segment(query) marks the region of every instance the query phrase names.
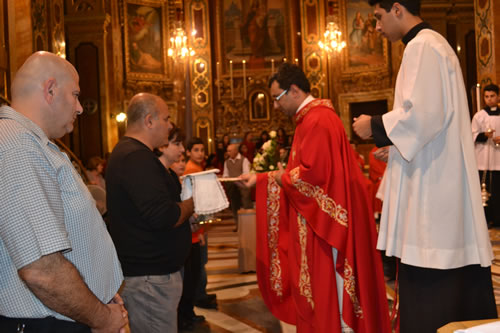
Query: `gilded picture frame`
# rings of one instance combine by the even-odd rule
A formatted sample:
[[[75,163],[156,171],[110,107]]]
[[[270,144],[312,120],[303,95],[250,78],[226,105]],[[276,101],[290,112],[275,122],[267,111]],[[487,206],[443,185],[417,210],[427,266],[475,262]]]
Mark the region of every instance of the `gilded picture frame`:
[[[342,68],[344,73],[354,73],[372,71],[388,71],[389,67],[388,46],[388,40],[375,30],[376,20],[373,14],[374,8],[370,6],[366,0],[347,0],[345,1],[340,1],[340,12],[342,13],[341,26],[342,32],[347,45],[342,58]]]
[[[233,61],[234,75],[241,74],[242,68],[242,61],[246,60],[246,71],[251,72],[269,72],[273,66],[277,67],[285,58],[292,59],[292,50],[291,25],[292,9],[286,0],[217,0],[218,58],[222,65],[222,75],[229,75],[229,61]]]
[[[124,47],[126,74],[127,79],[140,80],[166,80],[168,71],[167,66],[167,44],[167,10],[165,2],[161,1],[143,0],[125,0],[123,8],[124,14],[124,34],[125,40]]]
[[[266,91],[259,89],[252,91],[249,95],[248,101],[249,121],[270,121],[270,99],[268,94]]]
[[[394,89],[385,89],[381,90],[368,92],[339,94],[338,99],[339,100],[340,116],[342,122],[349,140],[351,140],[353,136],[353,132],[352,127],[353,116],[351,113],[351,103],[357,103],[379,101],[387,101],[387,105],[388,111],[392,111],[394,100]],[[370,112],[366,112],[367,114]]]

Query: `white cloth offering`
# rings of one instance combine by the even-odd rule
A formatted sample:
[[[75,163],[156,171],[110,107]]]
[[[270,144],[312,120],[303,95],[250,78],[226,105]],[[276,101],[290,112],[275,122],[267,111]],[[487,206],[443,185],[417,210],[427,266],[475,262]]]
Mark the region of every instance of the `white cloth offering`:
[[[477,326],[471,328],[455,330],[454,333],[496,333],[500,332],[500,321],[496,321],[498,322],[494,322]]]
[[[183,176],[183,180],[181,196],[181,200],[189,199],[192,195],[194,203],[194,210],[196,214],[212,214],[220,211],[230,206],[224,190],[216,175],[219,170],[217,169],[212,169],[210,170],[204,171]]]

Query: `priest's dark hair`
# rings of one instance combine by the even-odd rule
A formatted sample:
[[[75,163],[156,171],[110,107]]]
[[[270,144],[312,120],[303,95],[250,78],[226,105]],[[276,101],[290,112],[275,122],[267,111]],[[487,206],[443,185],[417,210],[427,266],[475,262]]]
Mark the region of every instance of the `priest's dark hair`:
[[[281,89],[288,90],[293,83],[305,93],[310,93],[310,84],[306,76],[302,70],[296,65],[284,62],[280,65],[277,72],[270,78],[269,83],[269,89],[273,82],[277,81]]]
[[[379,4],[380,7],[386,10],[386,12],[389,12],[394,4],[394,3],[398,3],[403,6],[412,14],[419,17],[420,13],[421,1],[419,0],[398,0],[400,1],[394,0],[368,0],[369,4],[372,6]]]
[[[489,91],[495,92],[498,96],[500,89],[499,91],[499,86],[495,84],[490,84],[486,86],[485,85],[484,92]]]

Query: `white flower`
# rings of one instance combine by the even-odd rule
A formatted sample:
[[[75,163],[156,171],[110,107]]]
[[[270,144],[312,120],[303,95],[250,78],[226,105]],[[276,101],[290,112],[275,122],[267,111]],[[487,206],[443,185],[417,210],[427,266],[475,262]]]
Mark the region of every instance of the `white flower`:
[[[270,170],[274,170],[275,169],[274,165],[270,165],[269,168]]]
[[[274,131],[270,131],[269,134],[270,138],[275,138],[277,134],[276,131],[272,130]]]
[[[270,148],[271,144],[271,140],[266,141],[262,146],[263,151],[264,150],[268,150]]]

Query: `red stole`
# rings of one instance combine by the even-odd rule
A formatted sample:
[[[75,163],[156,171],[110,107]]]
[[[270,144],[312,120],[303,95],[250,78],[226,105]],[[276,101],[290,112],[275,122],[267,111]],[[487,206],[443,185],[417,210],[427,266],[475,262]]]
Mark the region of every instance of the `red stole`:
[[[295,117],[297,125],[287,169],[282,178],[283,188],[278,187],[271,174],[259,174],[257,184],[257,269],[259,286],[265,302],[273,314],[281,320],[297,325],[298,332],[341,332],[341,328],[335,271],[344,278],[343,290],[342,317],[345,323],[356,332],[390,332],[388,310],[381,259],[376,249],[376,234],[372,211],[369,202],[364,179],[344,131],[341,121],[335,113],[329,100],[314,100],[303,108]],[[332,246],[338,250],[337,265],[333,267]]]

